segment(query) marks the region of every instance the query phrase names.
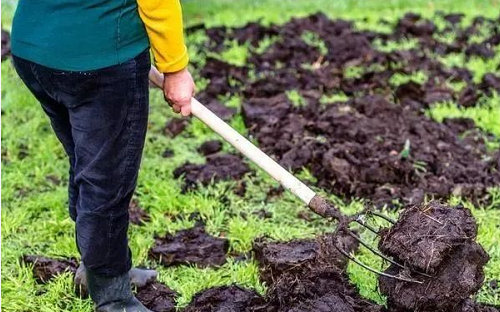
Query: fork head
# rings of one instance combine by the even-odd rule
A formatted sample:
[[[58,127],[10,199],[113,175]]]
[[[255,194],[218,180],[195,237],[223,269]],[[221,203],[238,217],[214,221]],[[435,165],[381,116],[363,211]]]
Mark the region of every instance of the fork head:
[[[385,255],[376,248],[372,246],[367,242],[362,239],[353,231],[349,227],[352,223],[356,223],[360,225],[378,236],[379,232],[376,228],[367,223],[370,218],[377,217],[386,221],[393,225],[397,222],[390,217],[380,213],[366,209],[359,213],[351,216],[344,215],[331,203],[319,195],[316,195],[309,204],[309,208],[314,212],[325,218],[337,220],[338,222],[336,233],[342,231],[346,232],[371,252],[385,261],[404,269],[410,270],[404,265]],[[422,284],[423,281],[402,276],[398,276],[389,274],[373,268],[361,261],[341,247],[339,244],[335,244],[335,246],[339,252],[352,261],[363,268],[376,274],[406,282]],[[423,277],[430,278],[432,277],[422,272],[415,272]]]

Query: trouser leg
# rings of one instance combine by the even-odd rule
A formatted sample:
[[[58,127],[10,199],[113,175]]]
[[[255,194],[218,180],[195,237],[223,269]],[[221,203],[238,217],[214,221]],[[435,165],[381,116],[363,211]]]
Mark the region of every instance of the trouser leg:
[[[82,86],[78,93],[81,98],[68,108],[75,145],[74,181],[78,189],[76,228],[77,241],[85,267],[97,275],[110,277],[120,276],[131,269],[131,258],[128,246],[127,233],[129,220],[128,211],[129,203],[135,189],[147,126],[148,108],[148,84],[149,54],[146,58],[140,57],[124,64],[98,71],[96,79]]]
[[[74,144],[70,122],[68,108],[52,96],[37,76],[36,65],[31,62],[13,56],[13,62],[16,70],[22,80],[33,95],[37,98],[46,114],[50,119],[51,125],[57,137],[61,143],[69,159],[70,168],[69,170],[68,199],[69,213],[71,218],[76,221],[76,206],[78,190],[74,181],[74,161],[75,157],[74,152]]]

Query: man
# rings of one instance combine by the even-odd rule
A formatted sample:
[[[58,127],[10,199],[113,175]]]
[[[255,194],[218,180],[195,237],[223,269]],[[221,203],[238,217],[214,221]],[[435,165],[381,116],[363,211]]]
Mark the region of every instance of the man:
[[[147,128],[148,110],[148,74],[150,67],[149,45],[158,69],[164,74],[164,95],[174,111],[186,116],[190,114],[190,99],[194,91],[194,83],[187,69],[188,57],[183,37],[181,8],[178,0],[20,0],[14,19],[12,31],[12,50],[14,66],[25,84],[38,100],[51,121],[51,125],[69,157],[70,168],[69,193],[69,214],[76,224],[76,239],[83,263],[88,291],[98,311],[149,311],[132,294],[129,278],[140,279],[144,273],[138,270],[131,271],[131,256],[127,241],[128,219],[128,208],[136,183]]]

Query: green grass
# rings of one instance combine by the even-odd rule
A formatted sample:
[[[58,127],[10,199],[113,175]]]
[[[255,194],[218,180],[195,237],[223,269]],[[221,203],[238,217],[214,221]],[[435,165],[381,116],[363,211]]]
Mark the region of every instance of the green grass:
[[[46,285],[36,284],[29,269],[18,261],[23,254],[40,254],[56,257],[79,257],[74,242],[74,226],[67,213],[66,198],[67,161],[63,151],[52,132],[47,119],[34,99],[14,72],[11,62],[2,63],[2,186],[1,236],[2,248],[2,311],[10,312],[33,311],[91,311],[91,301],[77,298],[72,289],[71,276],[62,275]],[[153,245],[153,236],[172,232],[194,225],[186,218],[167,219],[166,214],[180,215],[198,211],[206,221],[209,233],[229,238],[231,252],[246,252],[250,250],[253,239],[264,235],[274,239],[284,240],[307,237],[333,229],[333,225],[316,217],[310,222],[296,218],[297,213],[307,209],[289,193],[266,203],[266,191],[278,184],[252,164],[256,176],[245,178],[247,192],[242,199],[231,192],[234,182],[224,182],[186,194],[180,194],[181,181],[173,179],[173,169],[187,161],[202,163],[205,159],[195,151],[201,142],[218,137],[200,122],[193,119],[185,132],[174,139],[162,135],[162,129],[166,121],[174,115],[165,103],[160,91],[152,91],[149,131],[136,196],[141,206],[151,214],[151,221],[145,226],[130,226],[130,242],[135,264],[157,266],[147,258],[148,249]],[[499,0],[480,1],[456,0],[431,1],[417,0],[367,1],[344,0],[338,1],[276,0],[206,0],[202,1],[186,0],[183,4],[187,26],[203,22],[209,25],[239,25],[260,19],[265,23],[283,23],[293,16],[303,16],[322,10],[329,16],[355,19],[359,28],[388,30],[376,22],[381,16],[392,21],[407,11],[415,11],[431,17],[436,9],[466,12],[468,22],[475,15],[498,16]],[[230,261],[218,269],[199,269],[194,267],[160,268],[160,280],[179,292],[178,307],[185,306],[196,292],[213,286],[237,283],[264,293],[267,286],[258,281],[257,264],[251,260],[239,262]],[[500,189],[491,191],[496,197],[490,207],[476,207],[466,201],[479,222],[479,241],[490,254],[491,259],[486,269],[486,279],[500,278],[500,228]],[[427,114],[439,121],[446,117],[471,117],[481,129],[500,136],[500,100],[495,95],[480,106],[472,108],[459,108],[452,103],[435,105]],[[375,276],[350,263],[348,270],[351,279],[359,288],[362,295],[381,303],[385,300],[378,294]],[[498,66],[498,57],[488,61],[476,59],[466,60],[461,56],[451,56],[443,60],[450,66],[465,64],[475,72],[477,82],[485,72],[492,71]],[[244,65],[250,48],[228,41],[227,48],[218,57],[237,65]],[[206,38],[198,31],[187,38],[192,61],[202,65],[205,57],[203,51],[195,49]],[[344,212],[352,212],[361,209],[363,200],[355,200],[348,203],[322,190],[317,190],[338,204]],[[2,26],[9,29],[16,1],[2,1]],[[477,296],[479,301],[500,305],[500,296],[485,286]],[[423,83],[427,78],[426,72],[395,77],[393,84],[401,84],[411,78]],[[325,94],[321,102],[327,105],[348,100],[346,94]],[[247,134],[241,115],[237,114],[230,122],[240,133]],[[380,45],[379,49],[412,48],[415,42],[404,41],[397,44]],[[221,100],[231,107],[240,108],[241,98],[222,96]],[[378,268],[381,263],[366,251],[362,251],[359,257]],[[274,215],[269,219],[259,219],[251,213],[264,208]],[[287,94],[296,105],[303,105],[303,99],[297,91],[290,90]],[[313,36],[305,34],[303,39],[322,49],[322,43]],[[256,50],[262,52],[277,38],[266,38]],[[165,159],[160,155],[168,147],[176,153],[173,158]],[[202,90],[208,81],[199,78],[194,71],[198,89]],[[59,185],[55,185],[46,179],[50,174],[64,181]],[[302,179],[313,181],[311,174],[305,170],[299,175]],[[348,75],[359,76],[358,69],[352,68]],[[451,203],[463,202],[459,198],[452,198]],[[361,233],[366,238],[371,240],[370,233]],[[223,150],[233,151],[226,143]]]
[[[458,118],[460,117],[471,118],[479,128],[486,132],[489,132],[500,138],[500,96],[496,93],[489,97],[482,98],[480,104],[472,107],[460,107],[452,102],[439,103],[432,106],[427,112],[429,116],[438,121],[442,122],[444,118]]]

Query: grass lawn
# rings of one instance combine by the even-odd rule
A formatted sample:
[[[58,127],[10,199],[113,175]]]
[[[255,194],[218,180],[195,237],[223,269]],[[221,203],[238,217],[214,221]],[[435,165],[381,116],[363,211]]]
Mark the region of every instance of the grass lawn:
[[[188,160],[195,163],[203,163],[203,158],[196,150],[201,143],[218,137],[197,120],[193,120],[183,134],[171,139],[162,133],[166,121],[174,116],[157,90],[151,90],[150,124],[136,196],[140,205],[151,215],[151,221],[144,226],[132,225],[130,229],[130,243],[136,265],[147,265],[159,268],[161,281],[181,294],[177,302],[179,307],[185,306],[196,292],[213,286],[236,283],[265,293],[266,286],[259,282],[257,265],[253,260],[237,262],[230,261],[218,269],[189,267],[163,268],[148,260],[147,255],[155,234],[161,235],[191,226],[195,223],[186,218],[172,220],[164,214],[199,212],[206,221],[208,231],[214,235],[227,237],[230,241],[230,250],[236,252],[249,252],[253,238],[265,235],[275,239],[287,240],[300,237],[311,237],[320,232],[333,229],[333,225],[316,218],[310,223],[295,217],[298,212],[307,208],[289,193],[268,203],[264,201],[268,189],[278,184],[254,167],[256,175],[245,178],[247,192],[243,198],[227,191],[233,186],[233,182],[223,182],[186,194],[180,194],[182,182],[173,178],[173,170]],[[33,311],[91,311],[91,301],[77,297],[72,289],[72,277],[68,274],[60,276],[45,285],[37,285],[29,268],[20,263],[19,258],[25,254],[37,254],[53,257],[79,257],[74,241],[74,226],[67,212],[67,159],[39,105],[17,76],[9,60],[1,64],[2,112],[2,169],[1,253],[2,311],[10,312]],[[240,25],[250,21],[260,20],[264,23],[282,23],[294,16],[304,16],[321,10],[331,17],[354,18],[358,27],[384,30],[376,22],[383,17],[391,21],[411,10],[431,17],[437,10],[466,13],[466,22],[476,15],[499,16],[500,0],[449,0],[437,1],[415,0],[315,0],[184,0],[183,4],[187,26],[203,22],[207,25]],[[489,207],[478,207],[459,198],[449,199],[452,204],[462,203],[472,210],[479,223],[479,241],[492,257],[486,269],[486,281],[500,278],[500,189],[492,189],[496,196]],[[484,106],[462,109],[452,103],[442,103],[426,113],[440,122],[444,117],[470,117],[484,130],[500,137],[500,97],[493,95]],[[350,263],[349,272],[352,281],[358,285],[362,295],[383,303],[384,299],[377,291],[376,276]],[[500,52],[497,48],[497,56],[492,62],[458,59],[449,59],[481,73],[496,71],[500,63]],[[500,293],[485,285],[478,294],[477,301],[500,305]],[[230,62],[241,63],[245,61],[246,47],[236,46],[219,56]],[[16,1],[2,1],[2,27],[9,29]],[[353,212],[362,207],[363,199],[347,202],[331,194],[327,195],[346,211]],[[241,116],[237,114],[230,123],[242,132],[246,132]],[[188,46],[194,47],[205,39],[197,34],[187,37]],[[251,213],[263,208],[271,212],[273,218],[261,219]],[[381,265],[370,254],[361,252],[360,257],[375,266]],[[205,55],[192,48],[191,58],[195,61],[202,61]],[[166,159],[160,155],[167,148],[174,150],[174,157]],[[239,98],[230,98],[226,104],[238,108],[240,104]],[[205,82],[193,71],[200,90]],[[312,176],[305,170],[300,177],[312,181]],[[224,150],[232,151],[231,147],[225,143]],[[492,148],[498,148],[498,141],[492,143]],[[239,212],[247,212],[244,219]]]

